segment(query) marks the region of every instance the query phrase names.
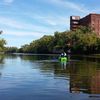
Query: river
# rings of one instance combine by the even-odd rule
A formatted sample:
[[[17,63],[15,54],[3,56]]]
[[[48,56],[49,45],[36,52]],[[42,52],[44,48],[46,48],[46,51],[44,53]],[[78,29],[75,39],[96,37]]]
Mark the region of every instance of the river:
[[[100,60],[99,58],[85,57],[73,56],[69,62],[64,64],[60,63],[57,59],[58,56],[56,55],[25,55],[19,54],[5,55],[1,54],[0,57],[0,100],[100,100]]]

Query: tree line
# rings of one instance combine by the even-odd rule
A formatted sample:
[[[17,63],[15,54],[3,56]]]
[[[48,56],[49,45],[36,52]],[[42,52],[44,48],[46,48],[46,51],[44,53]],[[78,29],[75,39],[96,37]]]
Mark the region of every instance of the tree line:
[[[0,38],[0,52],[4,52],[5,48],[6,41],[4,39]],[[0,35],[1,35],[3,31],[0,31]]]
[[[16,52],[21,53],[38,53],[42,54],[53,53],[60,53],[64,51],[67,53],[78,54],[91,54],[100,53],[100,37],[96,35],[96,34],[91,28],[83,26],[82,26],[75,31],[69,31],[59,32],[55,32],[53,36],[51,35],[45,35],[39,39],[35,40],[28,44],[26,44],[22,46],[19,49],[15,47],[6,47],[5,52],[10,53],[8,52],[12,53]],[[2,44],[1,40],[0,39],[0,43],[1,45]],[[2,46],[0,45],[0,46],[1,48]],[[4,47],[4,44],[3,45]]]

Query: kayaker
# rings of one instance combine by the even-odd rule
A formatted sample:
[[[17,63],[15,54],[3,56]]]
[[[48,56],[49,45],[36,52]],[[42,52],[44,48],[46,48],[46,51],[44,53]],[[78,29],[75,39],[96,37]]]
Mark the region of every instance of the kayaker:
[[[64,52],[63,54],[65,58],[67,56],[68,55]]]
[[[61,55],[59,56],[59,60],[62,62],[67,62],[68,60],[67,54],[65,52],[61,53]]]

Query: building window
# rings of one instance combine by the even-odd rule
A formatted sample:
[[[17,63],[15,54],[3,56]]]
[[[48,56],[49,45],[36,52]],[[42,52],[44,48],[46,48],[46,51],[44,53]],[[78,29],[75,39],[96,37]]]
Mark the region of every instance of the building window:
[[[78,22],[74,21],[73,20],[73,24],[78,24]]]
[[[74,21],[76,19],[73,15],[72,18]]]

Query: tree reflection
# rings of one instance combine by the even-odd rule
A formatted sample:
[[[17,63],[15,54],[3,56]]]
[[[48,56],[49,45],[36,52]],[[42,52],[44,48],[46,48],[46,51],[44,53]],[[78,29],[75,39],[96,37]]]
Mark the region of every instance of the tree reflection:
[[[1,70],[5,67],[3,66],[4,64],[4,55],[1,54],[0,57],[0,78],[2,74]]]
[[[20,57],[22,60],[26,60],[31,62],[35,61],[46,60],[52,60],[53,58],[53,56],[44,55],[42,54],[43,55],[37,54],[33,54],[35,55],[20,55]]]
[[[70,82],[69,87],[70,87],[69,90],[71,93],[80,93],[80,92],[92,94],[100,94],[100,70],[99,63],[97,62],[85,60],[86,59],[79,61],[71,61],[67,63],[65,62],[52,61],[53,57],[53,56],[42,55],[42,56],[40,55],[36,56],[38,55],[30,56],[32,55],[27,56],[23,55],[19,55],[20,59],[26,61],[33,62],[31,66],[32,66],[32,68],[36,67],[38,70],[46,75],[52,75],[53,72],[54,77],[63,77],[68,78],[69,84]],[[3,65],[4,61],[4,55],[0,55],[0,69]],[[12,59],[16,58],[18,56],[7,56],[10,57]],[[37,65],[38,65],[38,67],[36,66],[33,66],[33,63]]]
[[[4,62],[4,55],[0,55],[0,64],[3,64]]]
[[[100,92],[100,70],[97,65],[97,63],[87,62],[82,63],[84,62],[80,63],[78,63],[73,65],[72,67],[71,65],[70,72],[70,91],[71,93],[75,92],[73,93],[82,92],[92,94],[99,94]]]

